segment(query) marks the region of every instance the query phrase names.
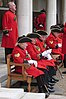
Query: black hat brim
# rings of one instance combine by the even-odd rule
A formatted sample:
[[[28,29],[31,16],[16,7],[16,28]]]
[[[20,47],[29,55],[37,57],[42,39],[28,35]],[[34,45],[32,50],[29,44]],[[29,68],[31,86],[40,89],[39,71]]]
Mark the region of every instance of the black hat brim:
[[[27,37],[24,37],[17,42],[19,43],[23,43],[28,42],[32,42],[32,40],[31,39]]]
[[[35,33],[30,33],[32,34],[28,34],[27,37],[32,38],[40,38],[40,35],[39,35]]]
[[[38,33],[40,35],[45,35],[43,36],[48,35],[46,31],[41,30],[37,30],[36,33]]]
[[[51,32],[56,33],[54,32],[61,33],[61,30],[57,28],[53,29],[52,28]]]

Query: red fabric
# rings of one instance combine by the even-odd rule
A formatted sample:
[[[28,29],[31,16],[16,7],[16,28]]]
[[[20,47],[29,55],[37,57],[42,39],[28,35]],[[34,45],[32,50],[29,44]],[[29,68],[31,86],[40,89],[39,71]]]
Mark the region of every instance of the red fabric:
[[[37,20],[36,29],[39,30],[46,30],[46,14],[45,13],[41,13],[38,17]],[[40,27],[39,24],[42,24],[43,26],[44,27]]]
[[[14,61],[14,62],[19,63],[23,63],[25,58],[25,60],[30,60],[32,58],[30,57],[27,58],[26,56],[26,52],[27,51],[23,50],[17,46],[18,47],[15,47],[12,53],[12,54]],[[26,71],[28,74],[34,76],[32,77],[36,77],[43,74],[45,73],[35,67],[33,66],[35,65],[31,65]],[[21,73],[22,73],[22,68],[20,67],[16,67],[16,72]],[[19,53],[20,54],[19,57],[14,57],[16,56],[14,55]]]
[[[63,54],[66,54],[66,24],[65,24],[63,36],[62,41],[62,50]]]
[[[46,50],[44,46],[44,42],[40,41],[39,39],[36,39],[36,44],[38,47],[40,47],[40,51],[41,51],[41,53],[44,52]],[[55,66],[55,63],[54,62],[56,61],[53,59],[52,60],[43,60],[44,63],[46,63],[49,66],[50,65],[50,66]],[[49,65],[48,64],[49,64]]]
[[[46,66],[55,66],[54,62],[52,61],[54,60],[49,61],[49,60],[40,59],[42,60],[38,59],[37,54],[43,53],[42,52],[37,50],[35,46],[36,45],[34,45],[30,43],[28,43],[27,50],[31,57],[31,59],[33,59],[37,61],[38,63],[38,67],[41,68],[42,68],[46,69]]]
[[[57,44],[58,46],[58,43],[61,43],[62,45],[62,39],[61,39],[58,37],[53,36],[51,32],[50,35],[47,37],[46,42],[47,46],[52,49],[52,53],[59,54],[60,54],[63,61],[64,57],[64,54],[62,52],[62,47],[55,48]]]
[[[9,32],[9,36],[3,35],[2,40],[2,45],[0,46],[7,48],[14,48],[16,42],[18,37],[18,33],[17,20],[15,20],[16,16],[15,14],[10,11],[8,11],[4,14],[2,24],[3,29],[7,28],[5,29],[11,29],[12,27],[12,31]]]
[[[63,33],[61,33],[57,36],[61,39],[63,38]]]
[[[40,47],[41,52],[45,51],[46,49],[44,47],[44,42],[43,42],[38,39],[36,39],[36,45]]]

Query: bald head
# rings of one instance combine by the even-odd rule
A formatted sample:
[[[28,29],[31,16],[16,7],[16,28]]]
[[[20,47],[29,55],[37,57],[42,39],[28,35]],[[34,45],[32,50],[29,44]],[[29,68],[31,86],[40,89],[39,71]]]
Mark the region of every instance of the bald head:
[[[9,9],[13,12],[17,11],[16,10],[16,6],[14,2],[10,2],[8,3]]]

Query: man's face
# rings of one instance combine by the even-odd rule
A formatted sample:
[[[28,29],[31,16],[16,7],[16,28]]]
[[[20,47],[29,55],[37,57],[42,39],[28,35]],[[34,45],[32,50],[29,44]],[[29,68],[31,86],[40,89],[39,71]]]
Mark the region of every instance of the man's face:
[[[26,42],[24,43],[19,43],[19,46],[24,49],[26,49],[26,48],[28,45]]]
[[[16,6],[14,2],[10,2],[9,5],[9,9],[14,12],[16,11]]]
[[[40,39],[43,41],[45,41],[47,37],[46,35],[42,35]]]
[[[55,32],[54,31],[54,34],[57,38],[59,34],[60,33]]]
[[[12,8],[15,12],[16,10],[16,5],[14,4],[12,4]]]
[[[31,38],[33,44],[36,44],[36,38]]]
[[[16,6],[13,2],[12,6],[12,10],[15,11],[16,11]]]

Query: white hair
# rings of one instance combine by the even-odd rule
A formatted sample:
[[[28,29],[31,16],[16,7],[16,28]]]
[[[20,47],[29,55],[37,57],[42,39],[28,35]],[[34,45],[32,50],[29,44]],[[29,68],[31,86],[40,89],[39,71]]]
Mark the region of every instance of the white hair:
[[[16,4],[13,2],[9,2],[8,4],[9,8],[12,8],[13,4],[14,5]]]

